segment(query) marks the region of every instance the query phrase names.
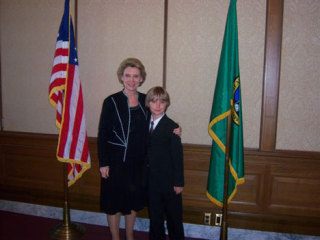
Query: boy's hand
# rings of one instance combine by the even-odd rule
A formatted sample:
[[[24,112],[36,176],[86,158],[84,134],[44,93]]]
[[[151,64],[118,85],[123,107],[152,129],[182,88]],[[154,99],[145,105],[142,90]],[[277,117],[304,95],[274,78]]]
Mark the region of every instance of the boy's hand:
[[[174,190],[177,195],[179,194],[183,191],[183,187],[180,187],[174,186]]]

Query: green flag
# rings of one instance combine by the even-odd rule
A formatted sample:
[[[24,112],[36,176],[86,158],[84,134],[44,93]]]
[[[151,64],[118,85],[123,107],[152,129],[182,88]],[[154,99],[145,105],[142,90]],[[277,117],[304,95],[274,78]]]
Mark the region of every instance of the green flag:
[[[237,23],[236,0],[231,0],[230,2],[221,53],[217,77],[208,132],[212,139],[212,145],[210,163],[207,186],[207,197],[214,203],[221,207],[223,206],[224,188],[224,182],[225,160],[227,138],[226,134],[227,130],[228,117],[231,113],[232,118],[230,131],[229,160],[230,169],[228,187],[228,202],[230,202],[237,190],[237,185],[244,183],[243,139],[242,120],[242,112],[239,69],[238,48],[238,34]]]

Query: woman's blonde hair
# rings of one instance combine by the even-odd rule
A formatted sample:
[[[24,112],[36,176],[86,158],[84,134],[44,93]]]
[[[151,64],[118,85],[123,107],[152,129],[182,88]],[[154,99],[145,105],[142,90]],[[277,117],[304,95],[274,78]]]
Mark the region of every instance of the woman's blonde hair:
[[[119,66],[117,72],[118,79],[121,84],[123,84],[122,77],[126,68],[129,67],[134,67],[139,69],[140,70],[140,74],[142,79],[139,86],[141,86],[144,82],[146,78],[146,73],[145,68],[141,61],[139,59],[135,58],[128,58],[124,60],[123,60]]]

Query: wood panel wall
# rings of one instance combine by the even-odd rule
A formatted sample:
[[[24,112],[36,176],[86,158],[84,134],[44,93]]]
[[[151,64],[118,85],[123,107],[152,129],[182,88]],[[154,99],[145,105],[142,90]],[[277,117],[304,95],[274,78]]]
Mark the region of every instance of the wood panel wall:
[[[240,187],[235,199],[231,203],[229,209],[229,227],[320,235],[320,153],[288,151],[263,152],[256,150],[245,150],[245,175],[246,183]],[[31,203],[62,207],[64,198],[63,185],[63,164],[56,160],[55,153],[57,142],[57,135],[51,135],[5,132],[0,132],[0,145],[1,167],[0,185],[1,199],[13,200]],[[210,146],[190,145],[184,145],[185,169],[185,178],[186,184],[183,197],[184,211],[184,221],[190,223],[203,224],[204,212],[219,213],[219,209],[210,202],[205,195],[210,154]],[[92,166],[75,185],[70,188],[70,202],[71,208],[99,212],[100,181],[96,148],[96,139],[90,138],[90,144],[92,159]],[[142,211],[139,216],[146,217],[146,211]]]

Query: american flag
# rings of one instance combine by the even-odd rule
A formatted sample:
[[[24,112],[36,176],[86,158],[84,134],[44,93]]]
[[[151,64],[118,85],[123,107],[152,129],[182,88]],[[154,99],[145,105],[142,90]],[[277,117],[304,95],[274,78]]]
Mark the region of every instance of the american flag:
[[[62,162],[67,162],[68,186],[70,186],[80,178],[84,172],[90,168],[91,164],[86,127],[82,90],[79,75],[77,52],[75,44],[74,33],[72,19],[69,10],[69,0],[65,0],[65,5],[63,17],[61,22],[57,39],[55,52],[49,88],[49,100],[51,104],[56,110],[56,124],[59,130],[59,139],[57,149],[57,159]]]

